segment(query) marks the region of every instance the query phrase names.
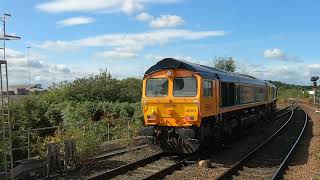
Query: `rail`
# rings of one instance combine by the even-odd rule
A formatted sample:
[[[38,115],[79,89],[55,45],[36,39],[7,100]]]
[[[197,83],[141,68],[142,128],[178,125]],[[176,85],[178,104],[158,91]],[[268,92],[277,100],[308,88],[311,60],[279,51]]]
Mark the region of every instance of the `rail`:
[[[137,168],[147,166],[145,165],[151,164],[156,161],[167,156],[163,153],[162,153],[152,156],[148,157],[144,159],[138,160],[134,162],[121,166],[117,168],[105,171],[98,174],[96,174],[86,179],[110,179],[120,175],[123,175],[130,171],[136,170]],[[171,174],[175,171],[182,168],[183,166],[187,165],[190,160],[190,162],[195,159],[194,156],[190,155],[190,156],[182,158],[177,162],[173,164],[166,167],[164,167],[156,171],[145,177],[140,177],[140,178],[145,180],[160,179],[164,177],[169,174]],[[278,115],[277,114],[276,118],[280,117],[290,112],[293,112],[292,107],[291,105],[276,112],[275,113],[282,113]],[[287,110],[291,107],[290,111]],[[291,114],[290,118],[293,115]]]
[[[114,156],[119,155],[130,152],[131,151],[142,149],[150,146],[147,144],[143,144],[141,145],[130,148],[125,148],[113,151],[97,156],[90,159],[92,161],[98,161],[113,157]]]
[[[228,179],[232,179],[233,175],[236,176],[242,176],[240,175],[247,176],[246,171],[252,172],[252,169],[260,167],[264,167],[268,162],[268,159],[263,158],[259,160],[262,156],[269,155],[274,155],[271,151],[268,151],[268,147],[272,147],[272,143],[277,143],[282,142],[281,139],[294,139],[294,142],[291,142],[289,151],[284,150],[285,156],[280,159],[280,163],[269,161],[276,164],[270,165],[271,170],[270,172],[263,169],[264,173],[272,173],[270,177],[269,174],[265,175],[273,179],[279,179],[283,173],[287,165],[288,161],[292,155],[294,150],[298,143],[305,129],[307,123],[308,117],[306,112],[300,107],[299,108],[302,110],[305,115],[305,119],[302,123],[298,116],[294,118],[294,114],[298,108],[298,107],[292,107],[290,116],[286,122],[277,131],[261,144],[239,161],[223,174],[216,178],[220,180]],[[291,131],[295,128],[286,128],[290,125],[301,125],[302,127],[298,129],[300,130],[298,135],[293,137],[286,137],[284,133],[292,133]],[[252,166],[255,163],[256,166],[252,167]],[[276,157],[280,156],[277,153]],[[255,174],[251,174],[252,177]],[[269,152],[271,154],[266,154]],[[261,154],[259,157],[259,153]],[[250,164],[251,161],[251,165]]]
[[[273,176],[272,178],[273,180],[275,179],[279,179],[283,173],[284,172],[289,160],[292,156],[295,149],[303,134],[305,130],[308,120],[308,115],[304,109],[300,106],[300,108],[304,111],[305,115],[305,121],[302,129],[299,135],[294,144],[285,158],[279,167],[276,172]]]
[[[286,107],[279,110],[273,112],[275,116],[275,118],[277,118],[283,116],[285,113],[286,115],[288,110],[291,106],[292,108],[292,104],[287,106]]]
[[[103,172],[97,174],[87,178],[88,179],[92,180],[109,179],[121,174],[125,173],[138,167],[147,165],[148,164],[154,161],[158,160],[164,156],[165,156],[165,153],[159,153],[152,156],[139,160],[133,162],[119,167],[114,169]]]
[[[145,180],[150,180],[161,179],[166,176],[166,175],[171,174],[175,171],[182,168],[184,166],[188,164],[187,162],[194,159],[194,158],[195,157],[192,156],[188,157],[168,167],[166,167],[166,168],[156,172],[153,174],[152,174],[145,178],[142,179]]]

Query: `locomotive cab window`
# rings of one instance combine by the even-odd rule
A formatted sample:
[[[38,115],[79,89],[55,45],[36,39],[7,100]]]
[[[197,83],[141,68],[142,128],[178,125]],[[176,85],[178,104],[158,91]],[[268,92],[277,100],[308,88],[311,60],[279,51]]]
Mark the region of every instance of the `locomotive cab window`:
[[[204,80],[203,85],[203,96],[206,97],[211,97],[212,95],[212,81],[206,80]]]
[[[173,88],[173,95],[179,97],[191,97],[196,96],[197,92],[197,82],[196,78],[192,77],[178,77],[174,79]]]
[[[168,79],[164,78],[151,78],[153,79],[148,79],[146,82],[146,96],[167,96],[168,94]]]

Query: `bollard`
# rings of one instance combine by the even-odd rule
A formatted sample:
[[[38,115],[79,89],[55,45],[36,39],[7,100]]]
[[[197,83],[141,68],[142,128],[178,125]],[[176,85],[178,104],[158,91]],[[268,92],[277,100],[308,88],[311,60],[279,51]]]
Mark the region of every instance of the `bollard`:
[[[64,157],[64,169],[67,170],[71,170],[75,168],[76,164],[76,141],[73,139],[69,140],[65,140],[64,143],[65,148]]]
[[[50,143],[48,144],[47,145],[46,157],[47,163],[47,177],[49,177],[51,175],[55,175],[56,172],[59,165],[59,148],[57,144],[55,143]]]

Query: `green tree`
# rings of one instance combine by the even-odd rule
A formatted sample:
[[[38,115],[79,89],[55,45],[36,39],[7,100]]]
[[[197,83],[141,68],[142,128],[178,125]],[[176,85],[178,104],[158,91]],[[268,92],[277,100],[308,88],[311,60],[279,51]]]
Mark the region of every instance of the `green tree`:
[[[233,57],[216,57],[214,61],[214,66],[215,68],[231,72],[235,72],[236,66],[235,61]]]

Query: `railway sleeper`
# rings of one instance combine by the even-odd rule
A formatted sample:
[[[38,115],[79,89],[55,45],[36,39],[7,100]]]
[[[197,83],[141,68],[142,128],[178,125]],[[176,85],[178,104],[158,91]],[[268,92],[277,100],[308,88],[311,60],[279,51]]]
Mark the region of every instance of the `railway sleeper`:
[[[159,171],[160,169],[144,168],[142,168],[142,171],[146,171],[151,173],[155,173]]]
[[[240,180],[247,179],[271,179],[272,175],[272,173],[268,174],[270,173],[264,173],[260,171],[258,172],[252,171],[254,172],[246,172],[242,171],[238,173],[240,174],[237,176],[235,176],[234,174],[233,179],[237,180],[235,179],[242,179]]]
[[[284,158],[276,158],[270,159],[272,158],[264,159],[260,158],[258,159],[253,159],[251,160],[247,163],[245,164],[249,167],[253,167],[251,168],[258,167],[272,167],[280,165],[283,159]]]
[[[244,166],[242,172],[253,173],[253,172],[257,172],[261,174],[266,174],[273,173],[276,169],[276,167],[257,167],[251,168],[253,167]]]

